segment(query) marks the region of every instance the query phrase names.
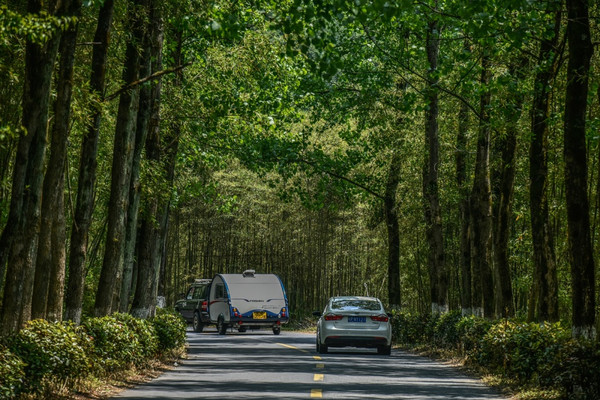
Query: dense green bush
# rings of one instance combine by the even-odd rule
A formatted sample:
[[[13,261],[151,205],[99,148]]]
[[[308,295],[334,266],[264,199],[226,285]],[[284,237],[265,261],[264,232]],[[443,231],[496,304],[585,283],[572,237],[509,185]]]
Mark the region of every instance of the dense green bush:
[[[455,310],[444,314],[435,319],[435,325],[432,334],[433,340],[436,345],[443,348],[454,348],[459,346],[460,342],[460,333],[458,327],[459,321],[463,318],[459,310]]]
[[[12,398],[20,391],[24,383],[25,374],[24,371],[24,362],[19,357],[15,355],[7,348],[0,346],[0,398]]]
[[[187,325],[184,319],[177,313],[159,309],[156,316],[150,320],[154,326],[158,340],[159,350],[163,352],[173,350],[184,345],[186,341],[186,331]]]
[[[136,318],[129,314],[118,313],[113,315],[116,320],[121,322],[128,326],[130,330],[134,333],[139,343],[139,347],[137,353],[138,356],[133,360],[139,366],[146,361],[156,356],[158,351],[158,338],[153,324],[148,320]]]
[[[463,355],[470,356],[477,354],[481,343],[484,337],[492,326],[492,322],[491,321],[473,316],[467,316],[460,319],[457,323],[457,334],[460,339],[459,346]]]
[[[551,364],[555,359],[561,347],[565,345],[571,334],[558,324],[517,323],[506,320],[494,325],[483,338],[478,355],[479,364],[495,369],[500,369],[503,374],[517,379],[522,382],[526,382],[532,379],[537,379],[540,366]]]
[[[544,388],[552,388],[559,391],[565,399],[581,400],[600,399],[600,344],[571,339],[569,330],[558,324],[549,324],[527,323],[509,320],[493,321],[473,316],[462,317],[457,310],[446,314],[429,316],[412,314],[403,312],[395,313],[392,322],[395,342],[407,345],[427,345],[433,348],[456,349],[471,362],[526,385],[534,384]]]
[[[393,313],[392,322],[392,326],[393,340],[397,343],[409,345],[419,344],[427,341],[426,336],[427,328],[430,322],[431,316],[427,314],[416,314],[405,312],[396,312]]]
[[[552,386],[559,387],[563,392],[565,398],[576,400],[600,399],[600,345],[596,342],[591,342],[583,340],[570,340],[562,344],[551,363],[540,365],[540,384],[544,386]]]
[[[139,363],[143,358],[139,351],[140,347],[140,343],[134,331],[125,323],[117,319],[113,316],[107,316],[98,318],[91,318],[84,321],[82,325],[88,333],[93,339],[93,361],[98,372],[112,372],[127,369],[133,364]]]
[[[51,376],[53,380],[65,381],[69,379],[78,379],[90,373],[90,363],[87,354],[89,339],[81,330],[70,323],[57,322],[53,323],[39,319],[37,320],[29,321],[23,329],[8,339],[9,348],[13,353],[21,358],[25,364],[24,370],[26,377],[25,381],[30,390],[39,389],[44,378]]]

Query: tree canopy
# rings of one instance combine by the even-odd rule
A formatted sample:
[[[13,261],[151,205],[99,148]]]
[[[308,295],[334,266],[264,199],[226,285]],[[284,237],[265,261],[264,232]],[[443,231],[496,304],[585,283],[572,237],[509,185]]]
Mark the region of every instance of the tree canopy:
[[[128,312],[144,317],[153,315],[158,295],[172,304],[192,279],[251,269],[279,274],[287,287],[293,312],[309,312],[337,293],[377,295],[391,307],[439,314],[456,308],[488,318],[518,316],[534,321],[566,321],[576,336],[595,337],[597,329],[600,185],[598,62],[594,47],[598,34],[596,4],[581,0],[379,1],[352,0],[220,1],[28,1],[26,5],[10,0],[0,8],[0,219],[3,229],[0,244],[0,285],[3,334],[12,332],[34,317],[80,321],[82,315]]]

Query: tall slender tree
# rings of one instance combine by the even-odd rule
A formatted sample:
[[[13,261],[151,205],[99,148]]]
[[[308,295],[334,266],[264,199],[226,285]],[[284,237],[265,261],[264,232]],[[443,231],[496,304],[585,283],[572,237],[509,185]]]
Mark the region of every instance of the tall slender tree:
[[[495,310],[493,279],[491,264],[492,238],[492,210],[489,156],[490,158],[490,132],[489,107],[491,95],[489,87],[491,73],[489,56],[484,48],[481,60],[481,74],[480,83],[482,87],[482,93],[480,99],[480,119],[477,143],[477,153],[473,186],[471,194],[471,215],[473,239],[472,256],[474,275],[474,291],[480,295],[480,301],[474,303],[474,313],[489,318],[493,318]]]
[[[159,274],[163,244],[161,240],[161,230],[165,216],[163,206],[168,207],[168,196],[164,194],[159,196],[155,195],[144,198],[145,208],[140,225],[137,281],[131,311],[132,315],[141,318],[147,318],[154,315],[156,304]],[[149,93],[148,138],[146,145],[146,154],[150,163],[165,177],[163,167],[167,165],[168,161],[161,146],[160,112],[161,92],[162,82],[159,80],[153,84],[152,89]],[[164,37],[161,4],[155,1],[150,0],[150,34],[151,66],[152,70],[162,70],[162,54]],[[151,188],[147,193],[153,193],[157,188]],[[165,187],[170,187],[170,183],[166,183]]]
[[[51,136],[50,155],[44,180],[41,213],[41,223],[38,244],[32,308],[32,318],[46,318],[53,321],[62,320],[64,285],[66,261],[66,235],[64,197],[65,164],[67,153],[67,145],[70,125],[71,101],[73,86],[73,74],[78,26],[78,20],[63,33],[60,43],[59,51],[60,55],[57,94],[54,106],[53,126]],[[63,6],[66,11],[66,16],[79,18],[81,11],[82,4],[80,0],[65,0]]]
[[[108,218],[106,242],[101,274],[95,301],[94,312],[96,316],[107,315],[118,309],[118,305],[113,303],[121,273],[125,240],[125,227],[126,217],[129,201],[129,192],[135,135],[136,114],[139,88],[135,87],[121,92],[115,130],[111,179],[111,188],[108,206],[110,211]],[[133,38],[127,44],[123,73],[123,80],[125,84],[132,84],[138,80],[140,67],[140,46],[142,45],[145,32],[148,10],[148,0],[135,0],[129,4],[128,15]]]
[[[586,117],[590,62],[593,52],[593,46],[590,32],[589,5],[587,0],[567,0],[568,21],[567,26],[567,36],[569,51],[564,119],[564,140],[565,180],[568,226],[569,258],[571,265],[572,295],[572,325],[573,335],[591,338],[596,337],[595,316],[595,268],[590,234],[589,201],[587,191],[587,177],[588,173],[586,145]]]
[[[22,125],[24,129],[20,134],[13,174],[11,201],[8,219],[0,240],[0,262],[8,262],[0,324],[0,333],[8,334],[17,330],[31,318],[32,296],[34,282],[36,246],[38,235],[45,159],[49,100],[53,69],[60,40],[60,30],[54,29],[46,42],[35,42],[30,39],[26,42],[25,59],[24,90],[22,104]],[[58,9],[55,1],[48,2],[44,11],[42,0],[29,0],[27,10],[30,14],[35,15],[45,11],[52,16],[60,15],[63,11]]]
[[[557,321],[559,317],[558,300],[558,280],[552,229],[549,219],[548,202],[548,137],[550,110],[550,101],[552,82],[556,76],[560,50],[558,46],[562,14],[560,1],[548,3],[549,7],[546,13],[554,16],[553,32],[541,40],[534,84],[533,101],[531,115],[531,128],[532,134],[529,152],[530,165],[529,169],[530,185],[529,201],[531,216],[531,226],[534,261],[534,277],[535,287],[531,294],[531,306],[528,312],[528,320],[534,320],[536,313],[538,321]]]
[[[95,97],[96,107],[92,112],[91,122],[83,139],[81,151],[76,202],[71,231],[71,236],[69,252],[69,273],[67,285],[65,304],[65,318],[76,323],[81,321],[84,291],[85,271],[85,266],[88,249],[88,239],[94,205],[97,163],[98,144],[102,112],[101,107],[104,98],[106,69],[110,38],[110,32],[114,9],[114,0],[105,0],[99,11],[98,20],[94,38],[95,45],[93,49],[90,82],[90,89]]]
[[[513,293],[509,263],[509,251],[508,247],[510,223],[512,218],[512,209],[515,175],[517,170],[516,159],[518,128],[518,124],[520,120],[525,99],[521,85],[525,77],[526,66],[528,61],[524,56],[512,61],[508,68],[509,76],[513,78],[509,84],[510,92],[510,98],[505,106],[506,110],[506,128],[496,137],[497,147],[501,155],[498,174],[499,178],[497,184],[497,199],[494,218],[493,247],[494,269],[496,288],[496,315],[506,318],[514,315]]]
[[[387,230],[388,245],[387,270],[389,304],[393,307],[401,307],[400,262],[400,228],[398,218],[397,189],[400,182],[400,177],[402,161],[401,152],[396,149],[392,155],[388,171],[384,195],[383,198],[385,219]]]
[[[428,65],[428,84],[425,101],[427,105],[425,113],[425,154],[426,154],[423,173],[423,196],[425,204],[425,216],[427,236],[429,247],[428,263],[431,294],[431,312],[436,313],[448,312],[447,293],[447,277],[445,269],[445,256],[443,243],[442,220],[440,205],[438,179],[440,159],[439,154],[440,149],[438,124],[439,104],[439,90],[438,65],[441,27],[438,20],[433,16],[427,27],[426,46]]]

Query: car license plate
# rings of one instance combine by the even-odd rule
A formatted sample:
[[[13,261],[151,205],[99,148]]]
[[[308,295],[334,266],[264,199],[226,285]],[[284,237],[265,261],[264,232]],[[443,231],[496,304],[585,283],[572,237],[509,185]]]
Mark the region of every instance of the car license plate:
[[[267,317],[267,316],[266,312],[253,312],[253,319],[266,319]]]
[[[352,322],[365,323],[366,321],[366,317],[356,316],[349,316],[348,318],[348,322]]]

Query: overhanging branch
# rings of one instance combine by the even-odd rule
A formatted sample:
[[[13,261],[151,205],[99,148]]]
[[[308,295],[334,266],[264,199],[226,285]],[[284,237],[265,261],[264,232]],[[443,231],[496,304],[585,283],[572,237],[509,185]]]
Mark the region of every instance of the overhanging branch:
[[[115,92],[105,98],[106,102],[113,100],[121,94],[138,86],[149,81],[155,80],[162,76],[167,74],[176,72],[192,64],[191,61],[184,64],[171,68],[159,71],[152,74],[148,76],[123,86]]]

